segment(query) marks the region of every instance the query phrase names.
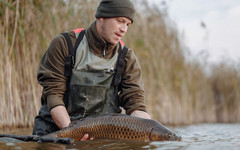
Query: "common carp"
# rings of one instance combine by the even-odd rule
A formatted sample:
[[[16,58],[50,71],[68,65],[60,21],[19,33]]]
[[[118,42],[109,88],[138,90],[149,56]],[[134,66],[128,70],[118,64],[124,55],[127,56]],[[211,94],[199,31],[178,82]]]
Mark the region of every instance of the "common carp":
[[[85,134],[89,134],[89,137],[96,139],[116,139],[136,141],[181,141],[181,137],[176,135],[174,132],[164,126],[160,123],[154,120],[150,119],[146,119],[120,114],[111,114],[107,115],[104,115],[82,119],[83,120],[74,121],[67,127],[53,133],[42,136],[43,137],[71,138],[75,141],[79,141]]]

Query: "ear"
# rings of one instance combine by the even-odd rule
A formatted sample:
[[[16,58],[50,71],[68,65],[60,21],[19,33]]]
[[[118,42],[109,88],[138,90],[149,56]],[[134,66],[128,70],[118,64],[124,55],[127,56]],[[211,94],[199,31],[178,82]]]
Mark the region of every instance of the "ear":
[[[104,18],[98,18],[100,22],[103,22],[104,20]]]

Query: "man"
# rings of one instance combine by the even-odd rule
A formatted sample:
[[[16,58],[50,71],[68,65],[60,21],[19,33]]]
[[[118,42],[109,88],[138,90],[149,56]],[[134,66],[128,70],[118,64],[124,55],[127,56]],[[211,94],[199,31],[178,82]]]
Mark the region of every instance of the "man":
[[[38,82],[43,86],[42,99],[42,106],[38,115],[35,119],[35,123],[33,133],[35,135],[44,135],[58,130],[68,126],[73,120],[77,120],[86,117],[99,115],[107,113],[120,113],[121,109],[118,107],[123,107],[128,115],[149,119],[151,118],[146,111],[144,100],[144,94],[141,77],[141,69],[138,61],[133,51],[130,49],[124,48],[127,50],[123,59],[124,63],[123,67],[118,70],[122,73],[120,77],[117,77],[119,59],[124,47],[120,40],[125,34],[130,26],[133,22],[135,11],[133,4],[128,0],[102,0],[99,5],[95,16],[96,20],[91,25],[85,32],[76,30],[67,32],[73,44],[77,43],[77,38],[83,34],[83,38],[77,47],[73,66],[70,77],[64,75],[66,71],[65,65],[69,51],[66,39],[61,35],[56,36],[51,43],[48,49],[41,60],[38,75]],[[89,136],[86,134],[81,140],[86,140]],[[119,80],[119,85],[114,82]]]

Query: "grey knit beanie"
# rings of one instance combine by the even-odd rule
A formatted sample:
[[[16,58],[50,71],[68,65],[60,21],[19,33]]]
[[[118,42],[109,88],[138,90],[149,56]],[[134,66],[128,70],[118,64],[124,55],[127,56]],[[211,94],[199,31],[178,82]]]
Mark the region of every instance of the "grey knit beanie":
[[[104,18],[121,17],[126,17],[130,19],[133,22],[135,14],[135,9],[131,1],[129,0],[102,0],[99,5],[97,9],[97,11],[95,15],[96,18]]]

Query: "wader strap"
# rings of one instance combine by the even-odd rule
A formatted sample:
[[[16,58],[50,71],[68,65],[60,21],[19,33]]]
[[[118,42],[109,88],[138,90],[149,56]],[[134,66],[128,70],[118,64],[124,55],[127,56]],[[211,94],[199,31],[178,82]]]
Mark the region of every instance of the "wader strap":
[[[120,105],[119,106],[118,96],[118,92],[120,83],[122,79],[122,75],[124,64],[125,57],[128,50],[128,49],[125,45],[123,49],[122,50],[121,45],[119,45],[119,49],[118,52],[119,54],[117,62],[116,70],[116,74],[114,78],[115,95],[116,99],[115,97],[116,103],[119,107]]]
[[[64,75],[69,78],[71,76],[73,65],[74,67],[74,62],[75,58],[76,50],[78,47],[78,46],[82,40],[84,36],[85,32],[85,30],[82,30],[79,35],[76,41],[74,48],[73,47],[71,40],[68,34],[69,33],[62,33],[62,34],[66,40],[67,42],[69,55],[67,56],[66,57],[65,66]]]
[[[85,34],[85,30],[82,30],[79,35],[76,41],[73,51],[74,61],[76,57],[76,52],[78,47],[82,40]],[[73,67],[74,65],[75,61],[74,63],[73,61]]]
[[[118,86],[120,84],[121,80],[122,72],[123,70],[125,57],[128,50],[128,49],[125,45],[123,49],[121,49],[121,45],[119,45],[119,49],[118,52],[119,54],[117,62],[116,70],[116,74],[114,80],[114,86]]]
[[[69,54],[70,55],[66,56],[65,66],[64,75],[67,77],[69,77],[70,73],[70,71],[72,63],[72,59],[71,52],[73,48],[71,40],[68,34],[66,33],[62,33],[62,34],[66,40],[67,42]]]
[[[76,50],[77,49],[85,34],[85,30],[82,30],[79,34],[79,35],[74,46],[74,49],[71,41],[71,40],[68,34],[66,33],[62,33],[62,34],[65,38],[67,42],[68,47],[68,51],[69,55],[67,56],[66,57],[65,66],[64,75],[68,78],[67,83],[67,91],[69,90],[70,86],[70,80],[72,73],[72,69],[74,65],[75,61],[74,62],[75,58]],[[68,92],[65,92],[64,99],[64,103],[66,108],[68,105],[67,96],[68,98]]]

